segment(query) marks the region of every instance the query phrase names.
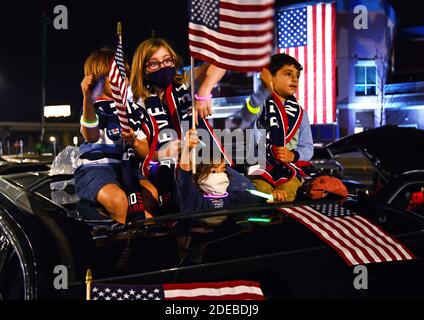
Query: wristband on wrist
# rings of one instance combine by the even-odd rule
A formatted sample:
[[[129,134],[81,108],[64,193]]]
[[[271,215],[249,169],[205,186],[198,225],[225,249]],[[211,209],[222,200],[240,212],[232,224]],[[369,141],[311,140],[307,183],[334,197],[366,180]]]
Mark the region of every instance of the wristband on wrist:
[[[83,126],[87,128],[94,128],[98,127],[99,123],[99,119],[96,113],[96,120],[93,122],[89,122],[83,119],[83,115],[82,117],[81,115],[80,124]]]
[[[261,111],[261,107],[260,106],[256,107],[251,104],[251,99],[249,96],[246,100],[246,105],[248,110],[251,114],[255,114],[255,115],[259,113]]]
[[[196,101],[207,101],[211,99],[212,98],[212,94],[210,94],[207,96],[200,96],[197,94],[195,94],[194,97]]]

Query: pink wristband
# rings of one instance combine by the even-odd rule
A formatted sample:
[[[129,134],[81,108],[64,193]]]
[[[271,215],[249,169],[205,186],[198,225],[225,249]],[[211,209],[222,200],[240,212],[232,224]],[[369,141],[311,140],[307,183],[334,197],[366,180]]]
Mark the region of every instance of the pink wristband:
[[[195,100],[200,101],[207,101],[211,99],[212,98],[212,94],[208,94],[210,95],[205,97],[203,96],[199,96],[196,94],[194,95],[195,99]]]

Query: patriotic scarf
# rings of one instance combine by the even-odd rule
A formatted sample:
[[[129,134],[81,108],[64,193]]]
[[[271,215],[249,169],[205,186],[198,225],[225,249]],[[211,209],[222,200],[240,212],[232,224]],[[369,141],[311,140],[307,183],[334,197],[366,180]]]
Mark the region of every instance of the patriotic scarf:
[[[133,147],[129,145],[125,146],[121,164],[122,181],[121,181],[123,189],[125,190],[128,197],[129,204],[128,209],[127,222],[145,218],[144,209],[144,203],[142,194],[142,190],[137,172],[140,170],[144,176],[149,176],[149,163],[153,156],[154,152],[154,147],[157,141],[155,122],[150,117],[147,112],[140,107],[132,103],[132,108],[127,108],[127,113],[130,127],[135,131],[135,129],[141,129],[147,137],[148,142],[151,147],[148,155],[141,165]]]
[[[186,83],[180,84],[173,83],[165,90],[165,103],[162,103],[161,99],[155,93],[145,99],[144,104],[147,111],[155,119],[159,133],[155,151],[159,149],[168,142],[174,140],[183,140],[185,135],[186,130],[190,129],[192,125],[192,101],[191,97],[190,84]],[[202,128],[208,131],[209,133],[213,144],[220,149],[225,158],[228,163],[233,164],[232,159],[226,154],[224,149],[207,120],[203,119],[199,119],[199,123],[198,128]]]
[[[85,143],[80,146],[81,159],[96,160],[107,158],[119,160],[123,160],[123,153],[128,152],[129,146],[123,146],[118,141],[122,138],[121,131],[122,133],[115,105],[111,100],[97,100],[94,105],[97,114],[99,118],[99,129],[104,130],[104,134],[111,141],[115,142],[115,144],[105,142],[103,143]],[[149,145],[155,147],[157,142],[158,131],[156,123],[146,110],[134,103],[128,102],[127,111],[128,126],[136,133],[140,128],[147,137]],[[147,177],[149,176],[149,167],[148,165],[154,154],[154,148],[152,148],[140,167],[142,174]],[[129,154],[135,154],[131,150]]]
[[[139,128],[143,131],[147,138],[150,149],[148,154],[140,166],[141,173],[146,177],[149,177],[150,173],[150,168],[149,164],[153,158],[158,143],[159,131],[157,123],[153,117],[142,107],[134,103],[128,103],[132,106],[131,110],[133,114],[129,112],[129,122],[131,128]]]
[[[255,170],[254,175],[258,175],[275,187],[292,180],[300,170],[295,165],[278,160],[276,156],[276,147],[286,146],[298,132],[303,116],[303,109],[297,103],[295,97],[289,97],[284,104],[274,92],[271,97],[265,102],[263,111],[258,121],[258,127],[266,129],[267,133],[266,140],[266,149],[267,165],[265,170],[261,169]]]

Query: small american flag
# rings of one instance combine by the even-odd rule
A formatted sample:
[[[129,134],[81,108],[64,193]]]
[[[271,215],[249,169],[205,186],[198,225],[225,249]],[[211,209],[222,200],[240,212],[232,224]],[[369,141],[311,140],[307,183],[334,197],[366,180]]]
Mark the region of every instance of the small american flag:
[[[305,110],[308,114],[311,124],[328,124],[336,122],[336,64],[335,60],[336,52],[336,34],[335,29],[336,11],[334,3],[317,3],[317,4],[287,8],[282,8],[277,12],[278,44],[278,52],[285,53],[295,58],[304,68],[299,81],[299,87],[296,96],[299,103]]]
[[[124,58],[122,46],[122,37],[118,36],[117,46],[115,53],[115,57],[112,62],[108,76],[110,83],[112,91],[113,98],[115,102],[116,107],[118,111],[118,116],[122,132],[129,133],[129,126],[127,114],[127,96],[128,92],[126,80],[126,75],[124,62]]]
[[[281,208],[280,211],[287,214],[293,218],[306,226],[325,242],[336,250],[339,255],[345,260],[348,265],[361,265],[365,264],[395,261],[411,260],[416,258],[404,245],[377,226],[361,216],[337,204],[322,204],[317,205],[287,208]]]
[[[124,285],[114,284],[94,283],[91,292],[91,299],[94,300],[183,300],[265,300],[261,289],[259,283],[250,281],[231,281],[229,282],[203,283],[173,284],[155,285]]]
[[[273,41],[274,13],[273,5],[275,0],[189,0],[189,44],[191,56],[200,60],[209,62],[224,69],[246,72],[253,71],[259,71],[269,64]]]

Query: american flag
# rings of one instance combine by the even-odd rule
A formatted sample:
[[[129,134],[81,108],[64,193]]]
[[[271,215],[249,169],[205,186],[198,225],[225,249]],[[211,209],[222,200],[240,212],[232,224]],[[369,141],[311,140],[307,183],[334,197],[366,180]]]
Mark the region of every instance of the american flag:
[[[281,8],[277,13],[278,37],[278,52],[287,54],[297,59],[304,68],[299,81],[299,87],[296,96],[299,102],[308,113],[311,124],[328,124],[336,122],[336,66],[335,61],[336,49],[335,45],[336,41],[335,23],[336,17],[335,3],[317,3],[319,4],[309,5],[288,9]]]
[[[129,126],[127,114],[127,96],[128,92],[126,80],[126,73],[124,63],[124,59],[122,45],[122,37],[118,36],[117,46],[115,53],[115,57],[112,62],[110,69],[108,78],[110,82],[113,98],[118,112],[118,116],[122,132],[129,133]]]
[[[371,222],[357,214],[337,204],[321,204],[319,205],[306,206],[278,209],[283,213],[287,214],[307,227],[325,242],[337,251],[349,266],[373,263],[408,260],[415,259],[415,256],[402,244],[396,239]]]
[[[126,285],[114,284],[94,283],[91,290],[91,299],[94,300],[182,300],[265,300],[261,289],[259,283],[250,281],[230,281],[228,282],[175,284],[153,285]]]
[[[273,44],[274,12],[274,0],[189,0],[189,46],[191,56],[200,60],[208,62],[225,69],[244,72],[259,71],[269,63]]]

